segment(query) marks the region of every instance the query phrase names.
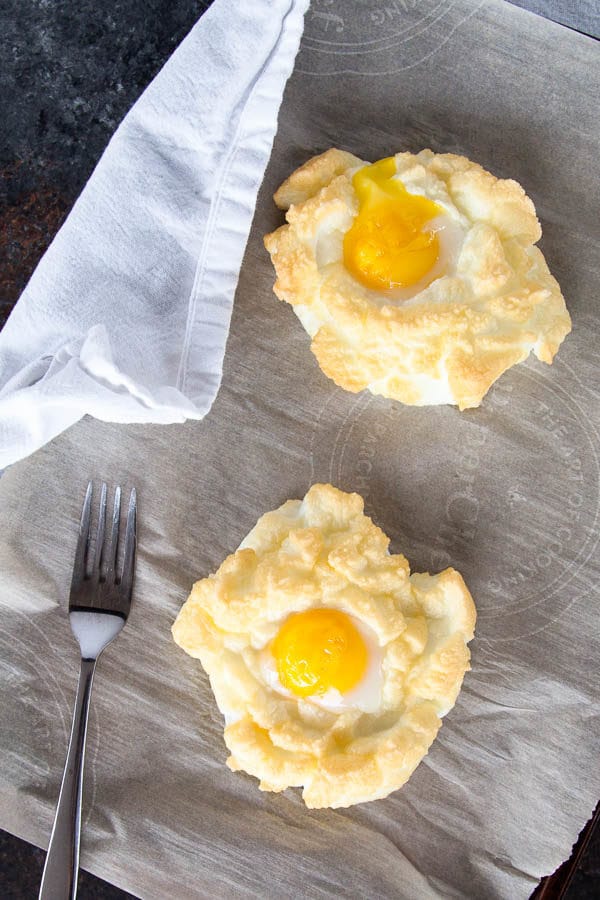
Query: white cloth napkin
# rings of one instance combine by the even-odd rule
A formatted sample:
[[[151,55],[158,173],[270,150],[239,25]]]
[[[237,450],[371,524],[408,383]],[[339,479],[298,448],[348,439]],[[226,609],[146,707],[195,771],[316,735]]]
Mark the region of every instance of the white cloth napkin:
[[[297,53],[309,0],[215,0],[122,122],[62,228],[38,266],[0,335],[0,468],[30,454],[87,413],[106,421],[171,423],[204,417],[218,392],[235,288],[258,191],[272,147],[282,95]]]

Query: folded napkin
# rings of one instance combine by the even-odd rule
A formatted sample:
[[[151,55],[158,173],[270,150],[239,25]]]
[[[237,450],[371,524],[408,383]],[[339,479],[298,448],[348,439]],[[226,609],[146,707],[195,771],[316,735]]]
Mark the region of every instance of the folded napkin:
[[[132,109],[115,134],[75,206],[37,268],[0,336],[0,468],[28,455],[88,413],[105,421],[165,423],[201,418],[208,412],[219,388],[234,292],[258,191],[272,147],[283,90],[298,49],[308,0],[215,0]]]

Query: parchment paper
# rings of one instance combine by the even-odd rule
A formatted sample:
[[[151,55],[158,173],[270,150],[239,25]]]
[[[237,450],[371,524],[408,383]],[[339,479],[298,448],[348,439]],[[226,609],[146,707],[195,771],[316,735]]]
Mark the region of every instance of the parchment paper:
[[[303,48],[282,106],[278,136],[261,195],[236,297],[222,390],[206,420],[182,426],[117,426],[86,420],[4,475],[0,483],[2,764],[0,826],[43,846],[48,840],[65,753],[79,662],[65,612],[83,488],[91,475],[136,484],[140,499],[139,558],[135,602],[129,624],[101,660],[94,689],[84,801],[83,866],[145,898],[266,897],[528,897],[538,879],[562,862],[600,795],[598,676],[600,576],[598,558],[600,495],[597,283],[598,46],[592,41],[503,3],[409,2],[331,4],[322,0],[309,13]],[[226,770],[222,723],[201,668],[174,645],[168,630],[193,580],[214,570],[264,512],[303,492],[317,480],[362,493],[370,513],[419,572],[453,565],[464,574],[480,610],[471,673],[434,746],[407,785],[389,798],[345,811],[306,811],[296,791],[261,795],[253,778]],[[271,295],[273,272],[260,238],[282,220],[269,198],[276,185],[300,162],[333,143],[373,160],[401,149],[464,152],[502,176],[516,177],[534,198],[543,226],[542,248],[566,295],[575,326],[551,369],[532,359],[504,375],[478,410],[418,409],[338,389],[320,373],[294,312]]]

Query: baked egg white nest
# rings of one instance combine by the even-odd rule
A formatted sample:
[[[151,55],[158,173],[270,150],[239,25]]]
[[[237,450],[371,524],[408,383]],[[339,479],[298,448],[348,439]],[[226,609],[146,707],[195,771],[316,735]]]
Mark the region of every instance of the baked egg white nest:
[[[404,784],[428,750],[445,715],[455,703],[470,657],[467,644],[473,636],[476,615],[473,601],[460,574],[450,567],[438,575],[412,574],[403,555],[389,553],[387,536],[364,514],[362,497],[318,483],[301,500],[291,500],[262,516],[237,551],[227,558],[215,574],[196,582],[172,628],[174,640],[188,653],[199,660],[208,675],[217,704],[225,718],[224,740],[230,752],[228,766],[259,778],[261,790],[281,791],[290,786],[301,786],[308,807],[343,807],[384,797]]]
[[[278,277],[273,288],[279,298],[291,304],[311,339],[311,348],[323,372],[338,385],[354,393],[364,389],[412,405],[455,404],[461,409],[477,406],[498,376],[532,353],[549,364],[572,326],[561,291],[536,243],[542,234],[532,201],[517,182],[498,178],[464,157],[424,150],[417,154],[399,153],[392,157],[396,168],[390,182],[403,187],[406,195],[432,201],[438,211],[420,230],[436,235],[437,256],[423,276],[405,285],[392,279],[385,289],[374,288],[347,265],[347,236],[361,212],[355,177],[369,164],[347,152],[331,149],[302,165],[279,187],[274,200],[286,213],[287,223],[264,238]],[[401,259],[402,251],[393,251],[393,243],[380,256]],[[403,257],[408,260],[416,258],[409,245]],[[400,218],[403,205],[395,203]]]

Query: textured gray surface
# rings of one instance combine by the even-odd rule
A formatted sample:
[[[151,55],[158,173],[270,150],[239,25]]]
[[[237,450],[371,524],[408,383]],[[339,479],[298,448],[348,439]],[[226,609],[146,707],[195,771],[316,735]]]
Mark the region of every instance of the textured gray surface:
[[[560,2],[560,0],[511,0],[512,3],[532,12],[595,38],[600,38],[600,7],[597,0],[572,0],[572,2]]]
[[[2,160],[7,206],[17,209],[24,196],[37,196],[41,214],[54,207],[56,214],[47,222],[47,236],[79,191],[112,129],[159,65],[206,4],[184,2],[143,4],[132,2],[103,4],[102,8],[84,3],[75,8],[70,4],[22,3],[4,4],[3,13],[9,25],[14,24],[4,76],[2,97],[6,104],[8,127],[4,143],[7,155]],[[578,27],[571,17],[574,11],[583,17],[583,30],[597,34],[593,4],[552,4],[549,16]],[[19,247],[12,281],[14,297],[28,275]],[[560,255],[560,237],[555,234],[549,245],[558,259]],[[12,888],[19,897],[18,887],[7,886],[5,896]],[[547,4],[538,3],[538,11],[544,12]],[[24,884],[21,897],[31,894]],[[587,896],[583,886],[575,896]],[[24,262],[33,265],[35,254]]]

